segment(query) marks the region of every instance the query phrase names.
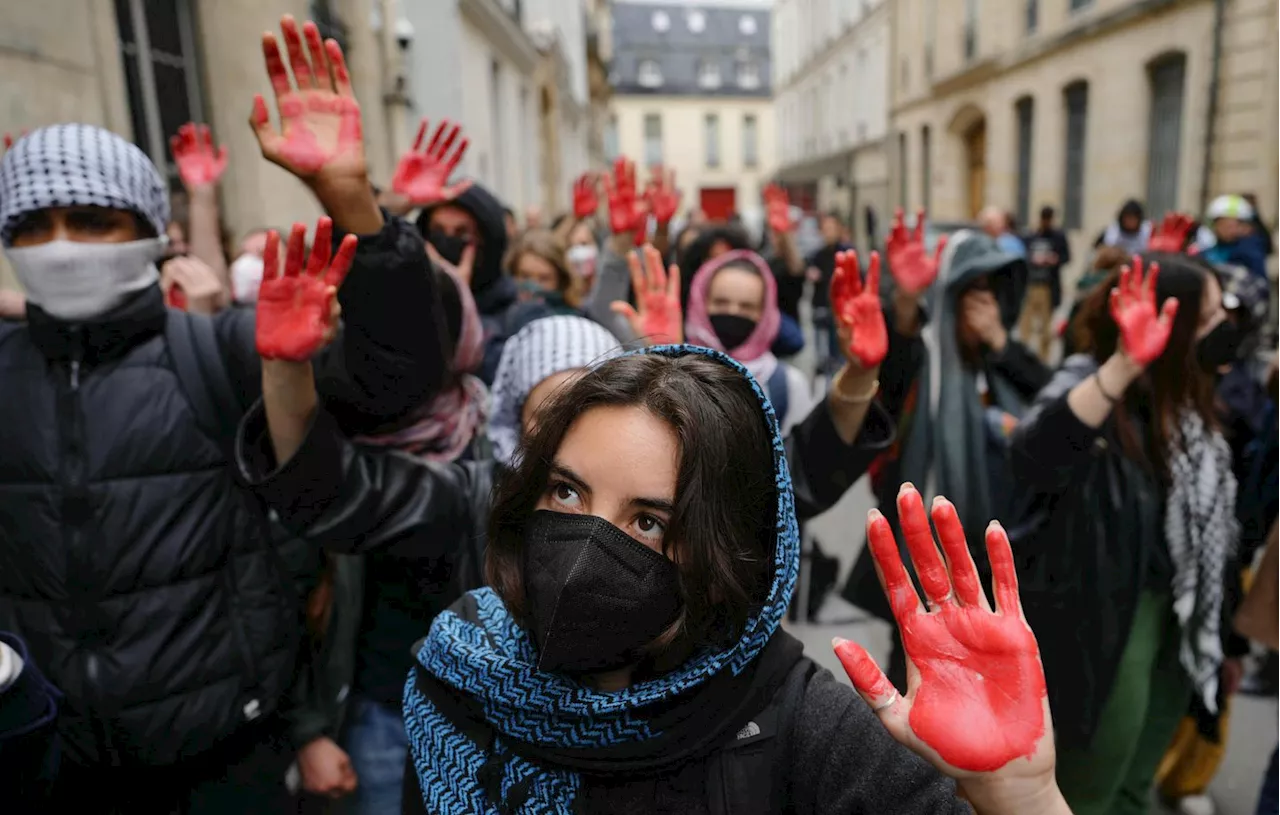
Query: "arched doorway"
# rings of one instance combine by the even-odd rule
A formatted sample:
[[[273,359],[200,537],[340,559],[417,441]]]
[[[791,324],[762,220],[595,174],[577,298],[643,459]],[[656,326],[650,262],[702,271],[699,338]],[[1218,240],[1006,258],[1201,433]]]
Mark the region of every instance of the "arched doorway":
[[[985,205],[986,163],[986,131],[985,118],[971,126],[964,136],[967,171],[967,198],[970,218],[975,218]]]
[[[970,218],[975,218],[985,205],[987,173],[986,152],[987,138],[985,114],[974,105],[965,105],[952,118],[948,132],[960,142],[965,182],[963,199]]]

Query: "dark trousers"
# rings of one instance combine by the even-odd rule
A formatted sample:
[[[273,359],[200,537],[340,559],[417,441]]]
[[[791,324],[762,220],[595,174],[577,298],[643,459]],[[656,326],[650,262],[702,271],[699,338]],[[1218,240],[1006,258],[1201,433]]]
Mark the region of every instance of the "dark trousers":
[[[1273,754],[1267,771],[1265,775],[1256,811],[1257,815],[1276,815],[1280,810],[1280,804],[1277,799],[1280,795],[1280,779],[1278,779],[1278,760],[1280,760],[1280,747]]]
[[[843,364],[843,354],[834,320],[834,315],[830,307],[814,306],[812,317],[815,333],[815,364],[818,374],[832,374]]]
[[[295,753],[288,745],[281,723],[274,721],[240,733],[214,749],[171,767],[139,768],[86,767],[63,760],[49,812],[91,812],[107,815],[221,815],[226,812],[241,815],[277,815],[293,811],[297,805],[285,787],[285,775]]]

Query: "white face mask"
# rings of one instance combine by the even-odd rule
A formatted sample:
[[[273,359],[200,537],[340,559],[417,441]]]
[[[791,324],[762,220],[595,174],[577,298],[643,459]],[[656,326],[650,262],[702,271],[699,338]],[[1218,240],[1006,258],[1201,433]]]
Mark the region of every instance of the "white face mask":
[[[133,294],[155,284],[160,278],[154,261],[163,255],[168,238],[155,238],[122,243],[93,243],[58,240],[35,246],[6,249],[6,254],[30,301],[55,318],[71,321],[91,319],[107,313]]]
[[[590,278],[595,272],[595,263],[597,256],[597,248],[589,243],[572,246],[567,250],[566,257],[569,264],[584,278]]]
[[[254,254],[246,254],[239,256],[231,265],[230,272],[233,298],[237,303],[246,304],[256,303],[260,286],[264,275],[264,262],[262,258]]]

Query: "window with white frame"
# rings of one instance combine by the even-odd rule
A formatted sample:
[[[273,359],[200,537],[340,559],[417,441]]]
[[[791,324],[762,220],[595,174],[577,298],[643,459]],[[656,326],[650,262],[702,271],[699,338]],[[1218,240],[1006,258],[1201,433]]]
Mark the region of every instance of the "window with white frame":
[[[637,71],[637,81],[640,86],[647,88],[654,88],[661,87],[663,83],[663,76],[661,68],[658,62],[653,59],[645,59],[640,61]]]
[[[721,85],[721,73],[719,63],[713,59],[707,59],[705,60],[699,60],[697,66],[697,81],[700,88],[707,89],[718,89]]]
[[[739,32],[744,36],[752,36],[757,33],[758,25],[755,17],[749,14],[744,14],[739,20]]]
[[[686,16],[686,24],[690,33],[700,34],[704,32],[706,27],[706,18],[703,12],[695,9],[688,12]]]
[[[178,188],[176,168],[169,155],[168,141],[183,123],[204,120],[201,87],[198,75],[192,1],[182,0],[157,4],[136,0],[114,0],[134,141],[153,161],[157,167],[165,168],[171,187]]]
[[[737,84],[740,88],[748,90],[758,89],[761,84],[759,65],[750,60],[738,62],[736,70],[737,74]]]
[[[704,123],[705,139],[705,163],[708,168],[716,168],[720,166],[720,137],[719,118],[717,114],[711,113],[705,115]]]
[[[670,28],[670,16],[664,11],[658,10],[653,13],[651,20],[651,24],[654,30],[660,33],[666,33]]]
[[[618,127],[618,121],[616,115],[611,115],[606,124],[603,135],[603,147],[605,159],[610,162],[614,161],[620,154]]]
[[[663,163],[663,139],[661,114],[651,113],[644,116],[644,143],[645,161],[648,166],[655,166]]]

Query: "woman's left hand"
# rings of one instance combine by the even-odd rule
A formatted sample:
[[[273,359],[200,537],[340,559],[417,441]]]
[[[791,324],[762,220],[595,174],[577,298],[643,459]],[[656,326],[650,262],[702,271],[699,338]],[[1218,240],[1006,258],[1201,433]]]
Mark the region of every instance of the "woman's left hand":
[[[884,360],[888,350],[888,335],[879,296],[880,260],[878,252],[872,252],[865,287],[863,283],[856,251],[837,252],[835,270],[831,284],[830,298],[836,318],[841,345],[850,361],[863,369],[875,368]]]
[[[896,740],[956,780],[980,813],[1066,812],[1054,779],[1055,754],[1046,687],[1036,640],[1022,613],[1011,549],[1003,528],[994,520],[985,534],[993,575],[994,611],[987,600],[953,505],[942,497],[935,500],[931,516],[946,560],[936,546],[919,492],[905,483],[896,499],[904,537],[929,604],[925,609],[903,564],[893,532],[884,516],[872,509],[868,519],[868,542],[900,631],[908,661],[908,695],[901,697],[863,647],[838,639],[834,648],[855,687]]]
[[[613,312],[626,317],[636,335],[651,345],[672,344],[683,342],[683,318],[680,300],[681,289],[679,269],[675,264],[664,270],[661,254],[651,245],[647,244],[640,250],[644,256],[643,269],[636,252],[628,253],[628,260],[632,284],[639,310],[624,301],[615,301],[610,305]]]

